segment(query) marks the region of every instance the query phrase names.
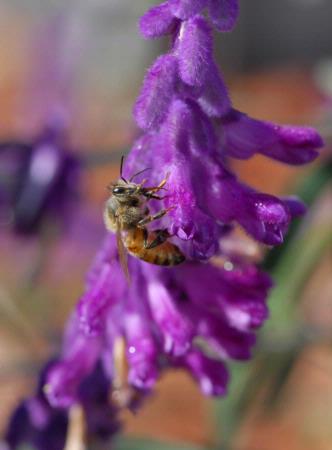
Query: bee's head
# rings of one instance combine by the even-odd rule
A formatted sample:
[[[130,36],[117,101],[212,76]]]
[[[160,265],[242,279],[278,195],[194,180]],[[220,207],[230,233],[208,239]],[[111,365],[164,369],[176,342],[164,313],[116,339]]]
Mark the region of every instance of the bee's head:
[[[124,181],[120,179],[114,184],[110,186],[109,187],[110,190],[113,196],[114,196],[120,200],[126,200],[130,197],[134,196],[135,195],[139,195],[141,187],[138,185],[134,183],[127,183]]]
[[[110,184],[107,188],[111,192],[112,196],[116,197],[120,202],[125,202],[129,200],[138,201],[137,197],[141,195],[145,195],[145,191],[142,187],[145,181],[145,180],[139,184],[133,183],[132,180],[138,175],[150,169],[146,168],[136,173],[128,180],[123,176],[123,171],[124,155],[121,159],[120,172],[120,179],[115,183]]]

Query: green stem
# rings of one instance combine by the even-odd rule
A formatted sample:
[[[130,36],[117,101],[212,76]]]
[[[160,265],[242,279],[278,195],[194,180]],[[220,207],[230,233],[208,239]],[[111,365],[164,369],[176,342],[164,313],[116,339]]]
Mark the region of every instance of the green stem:
[[[292,324],[294,317],[294,306],[301,295],[300,295],[306,282],[322,255],[332,244],[332,228],[330,223],[317,226],[313,226],[299,237],[290,243],[287,250],[279,260],[278,264],[273,272],[273,275],[276,285],[270,296],[269,302],[271,310],[272,323],[278,326]],[[269,323],[266,328],[269,329]]]

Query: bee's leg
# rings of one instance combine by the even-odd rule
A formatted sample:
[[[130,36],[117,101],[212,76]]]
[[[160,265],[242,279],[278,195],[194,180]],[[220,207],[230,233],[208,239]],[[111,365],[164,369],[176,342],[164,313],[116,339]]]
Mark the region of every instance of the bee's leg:
[[[143,179],[141,183],[138,184],[139,187],[143,187],[143,186],[147,181],[147,179]]]
[[[166,196],[164,196],[162,197],[158,195],[156,195],[153,193],[147,193],[146,195],[145,193],[145,198],[146,196],[148,200],[151,199],[163,200],[168,197]]]
[[[150,187],[144,188],[145,193],[143,194],[147,197],[152,198],[157,198],[152,196],[160,190],[165,189],[164,187],[168,180],[170,173],[167,173],[164,179],[160,182],[158,186],[154,187]]]
[[[161,190],[167,182],[170,175],[170,173],[168,172],[165,177],[159,184],[156,188],[156,190]]]
[[[155,220],[157,220],[161,218],[168,213],[169,209],[170,210],[174,208],[166,208],[168,209],[164,209],[153,215],[149,215],[139,221],[137,224],[138,227],[141,228],[145,227],[145,225]]]
[[[147,249],[152,249],[164,243],[170,236],[169,231],[168,233],[167,229],[161,229],[155,231],[156,235],[152,242],[148,243],[146,238],[145,240],[144,238],[144,248]]]

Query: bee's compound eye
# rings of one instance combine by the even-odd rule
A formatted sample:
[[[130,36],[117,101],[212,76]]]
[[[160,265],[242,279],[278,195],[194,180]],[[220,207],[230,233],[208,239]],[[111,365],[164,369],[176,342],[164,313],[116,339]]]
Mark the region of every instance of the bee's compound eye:
[[[127,190],[123,187],[114,187],[112,192],[114,193],[112,194],[124,194],[126,191]]]

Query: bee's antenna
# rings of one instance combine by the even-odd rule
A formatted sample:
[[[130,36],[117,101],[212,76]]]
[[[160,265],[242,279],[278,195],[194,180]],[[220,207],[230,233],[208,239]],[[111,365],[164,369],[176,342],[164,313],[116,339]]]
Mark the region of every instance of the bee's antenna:
[[[128,183],[128,181],[124,178],[122,174],[123,170],[124,156],[123,154],[121,158],[120,169],[120,178],[126,183]]]
[[[146,168],[138,172],[131,176],[131,179],[130,177],[129,182],[133,182],[131,181],[137,176],[143,173],[148,170],[151,170],[151,168]]]

